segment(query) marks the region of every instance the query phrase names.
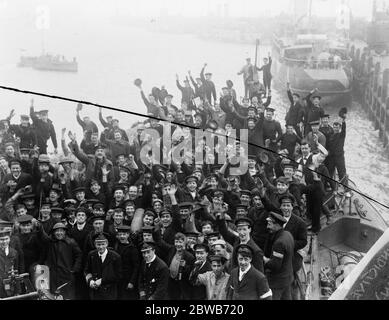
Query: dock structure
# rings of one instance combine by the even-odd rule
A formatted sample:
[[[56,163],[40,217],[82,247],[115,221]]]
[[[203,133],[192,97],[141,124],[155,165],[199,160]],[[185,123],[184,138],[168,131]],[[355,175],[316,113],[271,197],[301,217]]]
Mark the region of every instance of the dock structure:
[[[379,130],[379,138],[383,143],[385,150],[389,153],[389,96],[388,92],[389,80],[389,55],[379,55],[367,47],[357,43],[350,45],[350,55],[352,59],[353,79],[353,98],[359,102],[367,113],[369,118],[374,124],[375,130]]]

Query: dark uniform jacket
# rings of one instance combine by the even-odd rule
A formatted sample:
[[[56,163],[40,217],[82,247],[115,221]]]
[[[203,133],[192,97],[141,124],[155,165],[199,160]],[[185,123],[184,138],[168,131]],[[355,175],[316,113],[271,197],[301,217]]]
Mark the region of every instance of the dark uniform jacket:
[[[157,256],[156,256],[154,261],[147,263],[143,260],[140,269],[138,286],[139,288],[139,292],[145,292],[145,300],[168,300],[168,292],[167,292],[169,277],[169,269],[164,261]]]
[[[329,140],[327,142],[327,146],[326,146],[329,153],[329,157],[335,156],[339,156],[344,154],[344,146],[346,135],[346,122],[342,122],[342,129],[341,133],[334,133],[334,134],[330,136]]]
[[[83,228],[84,229],[79,230],[77,227],[77,223],[73,225],[69,231],[69,235],[75,240],[81,249],[83,249],[85,244],[85,239],[86,241],[87,236],[93,229],[93,228],[90,224],[86,223],[85,224]]]
[[[277,140],[277,138],[281,137],[283,133],[282,134],[282,129],[280,124],[278,121],[274,120],[270,121],[265,119],[263,121],[263,137],[264,141],[267,139],[271,139],[269,140],[273,141]]]
[[[111,161],[105,158],[100,161],[97,158],[88,156],[84,153],[80,151],[77,143],[70,142],[69,146],[74,154],[84,165],[85,163],[86,169],[85,173],[88,183],[91,179],[95,179],[101,183],[102,183],[102,174],[101,169],[103,165],[107,165],[107,170],[110,171],[108,177],[108,181],[113,181],[113,165]]]
[[[94,289],[90,288],[90,296],[92,300],[116,300],[118,295],[118,284],[122,276],[122,261],[120,255],[116,252],[110,249],[106,249],[109,250],[103,263],[102,262],[97,250],[92,250],[88,255],[84,271],[85,275],[91,274],[93,280],[102,279],[101,285],[98,289]]]
[[[33,181],[31,175],[23,172],[22,171],[20,175],[17,179],[10,173],[5,176],[1,186],[0,189],[0,193],[3,193],[8,195],[7,199],[8,198],[15,194],[16,191],[28,185],[32,185]],[[16,186],[12,188],[12,191],[6,184],[10,181],[14,181],[16,184]]]
[[[190,276],[189,280],[193,285],[195,283],[199,274],[203,274],[207,272],[212,270],[211,264],[207,260],[200,268],[196,266],[193,267]],[[207,298],[206,290],[205,286],[201,285],[199,286],[194,285],[191,289],[191,299],[194,300],[206,300]]]
[[[70,299],[74,299],[75,289],[75,284],[74,273],[81,271],[82,263],[82,254],[81,250],[73,238],[65,236],[64,240],[58,240],[53,237],[48,237],[43,231],[41,239],[47,249],[47,253],[45,263],[50,269],[50,286],[51,292],[55,292],[56,289],[63,284],[68,283],[61,291],[65,298]]]
[[[323,133],[326,138],[327,143],[330,138],[330,136],[334,134],[334,132],[333,128],[329,125],[327,126],[321,126],[319,130],[319,131]]]
[[[190,76],[190,79],[195,89],[195,97],[199,97],[203,100],[205,100],[206,95],[205,91],[205,87],[203,83],[200,87],[196,82],[195,82],[192,76]]]
[[[116,242],[114,248],[117,253],[121,255],[122,261],[122,267],[123,275],[122,279],[126,284],[131,283],[136,287],[138,279],[139,274],[140,260],[139,253],[136,247],[131,243],[125,244],[119,243],[121,242]]]
[[[30,116],[36,129],[37,138],[38,144],[41,153],[47,153],[43,151],[45,151],[47,147],[47,142],[49,138],[51,138],[54,148],[57,148],[58,144],[57,143],[56,133],[52,121],[48,119],[46,123],[35,115],[34,109],[32,106],[30,109]]]
[[[243,276],[242,281],[239,281],[239,267],[232,269],[230,277],[228,287],[227,300],[253,300],[270,299],[271,297],[268,282],[264,274],[256,269],[251,265],[250,270]]]
[[[293,278],[293,266],[294,244],[293,236],[287,231],[281,229],[274,234],[270,234],[265,249],[265,255],[271,260],[265,264],[265,274],[268,280],[270,288],[275,289],[280,289],[291,285]]]
[[[28,126],[14,125],[10,125],[10,129],[14,132],[15,136],[19,137],[20,139],[20,143],[19,148],[28,148],[32,149],[35,145],[38,145],[38,143],[36,131],[34,127],[29,124]]]
[[[301,255],[296,251],[303,249],[307,244],[307,227],[305,222],[299,217],[294,214],[292,214],[288,222],[284,228],[284,230],[290,232],[293,237],[294,241],[293,269],[294,272],[296,272],[302,267],[303,259]]]
[[[127,299],[137,299],[137,289],[139,272],[140,262],[140,258],[138,250],[131,242],[127,244],[123,244],[117,241],[114,247],[115,251],[121,256],[122,264],[122,277],[119,283],[119,296],[122,300]],[[134,285],[134,289],[126,289],[129,283]]]
[[[217,98],[216,95],[216,91],[215,86],[213,82],[205,79],[204,74],[204,68],[203,68],[200,74],[201,80],[202,80],[205,91],[206,98],[211,105],[212,103],[212,96],[214,100],[215,102]]]
[[[300,102],[294,103],[293,96],[291,90],[288,90],[287,92],[290,103],[290,107],[286,115],[285,119],[286,123],[295,126],[301,122],[303,122],[304,111],[303,107]]]
[[[320,121],[320,118],[324,116],[325,113],[323,108],[321,106],[319,107],[315,107],[312,102],[311,99],[312,94],[310,94],[305,98],[307,105],[305,115],[305,124],[306,128],[310,129],[310,123],[314,121]],[[311,130],[307,130],[306,133],[307,133]]]
[[[190,87],[185,87],[181,86],[181,85],[178,80],[176,80],[176,84],[178,88],[181,92],[182,93],[182,97],[181,101],[184,102],[186,102],[188,106],[189,106],[191,102],[194,97],[195,93],[193,89]]]
[[[39,238],[36,232],[33,232],[25,234],[19,234],[17,235],[20,240],[22,247],[24,258],[24,268],[25,272],[30,272],[30,268],[35,264],[40,263],[42,258],[42,242]]]
[[[265,245],[265,244],[268,234],[267,224],[267,220],[266,220],[269,216],[269,212],[264,208],[262,209],[253,209],[253,211],[250,210],[248,217],[253,221],[253,224],[252,237],[254,241],[258,246],[260,248],[264,251]]]

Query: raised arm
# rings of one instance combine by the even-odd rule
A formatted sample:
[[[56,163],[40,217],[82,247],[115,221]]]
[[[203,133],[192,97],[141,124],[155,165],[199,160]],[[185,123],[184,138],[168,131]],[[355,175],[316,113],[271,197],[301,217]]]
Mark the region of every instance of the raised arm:
[[[204,84],[206,80],[204,74],[205,69],[207,65],[208,64],[204,64],[204,65],[201,71],[200,76],[200,77],[203,82]]]
[[[30,117],[35,125],[36,122],[39,122],[39,119],[35,114],[33,103],[33,99],[31,100],[30,113]]]
[[[272,97],[271,92],[269,89],[269,94],[266,101],[263,105],[266,109],[271,103],[272,99]]]
[[[188,71],[189,77],[191,81],[192,84],[196,90],[198,89],[198,85],[197,84],[194,80],[192,76],[190,71]]]
[[[65,156],[68,156],[70,152],[70,151],[66,144],[65,137],[66,128],[63,128],[61,132],[61,144],[62,150]]]
[[[58,146],[57,141],[57,139],[55,129],[52,123],[50,123],[50,135],[53,145],[55,149],[56,150]]]
[[[89,159],[87,155],[81,151],[80,150],[74,135],[69,134],[70,137],[72,141],[69,143],[69,147],[72,151],[75,156],[83,163],[86,165],[88,165],[89,161]]]
[[[99,108],[99,119],[101,123],[104,128],[108,127],[108,124],[104,119],[102,115],[102,108]]]
[[[217,219],[216,222],[219,228],[219,231],[222,236],[223,236],[224,240],[231,244],[232,245],[234,245],[235,241],[239,238],[237,236],[230,231],[228,230],[225,219]]]
[[[182,87],[179,81],[179,78],[177,74],[176,75],[176,84],[177,88],[181,91],[183,91],[184,87]]]
[[[83,121],[82,120],[79,115],[79,111],[77,109],[77,112],[76,117],[77,121],[82,128],[84,130],[86,129],[84,129],[85,127],[85,122]]]
[[[291,83],[287,82],[287,93],[290,103],[292,104],[294,103],[293,99],[293,95],[291,90],[290,88],[290,84]]]

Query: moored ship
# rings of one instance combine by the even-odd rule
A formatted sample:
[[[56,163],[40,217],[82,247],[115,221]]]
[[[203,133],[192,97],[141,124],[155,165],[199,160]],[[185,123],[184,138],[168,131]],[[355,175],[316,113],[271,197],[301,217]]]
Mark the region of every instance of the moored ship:
[[[275,36],[273,42],[273,66],[276,79],[283,84],[289,82],[292,91],[298,93],[303,97],[307,96],[311,90],[317,88],[319,95],[323,97],[322,106],[328,105],[337,107],[351,104],[351,81],[352,77],[351,60],[347,53],[347,48],[344,42],[330,40],[327,35],[317,34],[299,34],[295,39],[289,38],[283,38]]]
[[[19,67],[31,67],[38,70],[48,71],[69,72],[78,72],[78,63],[75,57],[73,60],[69,61],[63,56],[58,56],[60,55],[54,56],[49,54],[45,54],[38,57],[31,57],[22,56],[18,64]]]

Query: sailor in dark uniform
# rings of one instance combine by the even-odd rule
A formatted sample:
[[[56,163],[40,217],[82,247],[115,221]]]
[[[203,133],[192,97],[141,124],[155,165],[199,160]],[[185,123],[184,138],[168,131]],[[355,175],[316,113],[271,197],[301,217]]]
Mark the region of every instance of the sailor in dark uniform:
[[[137,285],[139,268],[140,264],[140,259],[139,254],[137,249],[130,241],[130,237],[131,227],[124,225],[117,227],[117,241],[114,247],[115,251],[120,254],[122,261],[122,266],[123,276],[119,283],[119,299],[124,300],[134,300],[138,298]]]
[[[289,195],[285,195],[280,198],[281,205],[280,209],[283,215],[287,222],[284,225],[284,230],[289,231],[293,237],[295,246],[294,247],[293,264],[293,268],[294,280],[292,286],[292,296],[294,300],[298,300],[297,298],[299,295],[299,284],[298,272],[302,269],[303,259],[302,249],[304,249],[308,243],[307,238],[307,228],[306,224],[303,219],[302,219],[293,213],[293,208],[295,204],[295,200],[293,196]]]
[[[205,273],[212,270],[211,265],[208,260],[209,246],[203,243],[199,243],[194,246],[196,260],[194,264],[193,268],[190,274],[189,279],[192,284],[196,283],[198,275]],[[207,295],[206,294],[205,286],[195,286],[191,288],[191,300],[206,300]]]
[[[270,140],[269,146],[268,146],[271,150],[276,151],[277,151],[277,142],[278,140],[282,135],[283,134],[281,126],[279,122],[273,119],[275,110],[274,108],[267,107],[266,109],[265,118],[263,122],[263,138],[265,142],[265,146],[266,144],[266,140]]]
[[[238,267],[234,268],[231,272],[229,283],[227,286],[228,293],[227,294],[227,300],[272,300],[272,293],[267,280],[264,274],[256,269],[251,263],[254,253],[250,245],[241,244],[236,249],[235,248],[238,262]]]
[[[213,74],[208,72],[204,74],[204,71],[207,65],[205,63],[201,71],[200,75],[205,91],[206,98],[210,104],[214,104],[214,101],[215,103],[217,98],[216,93],[215,84],[211,81],[212,75]],[[212,98],[213,96],[213,100],[212,102]]]
[[[31,273],[32,268],[35,264],[40,263],[42,256],[42,242],[38,234],[41,229],[37,232],[33,232],[33,216],[26,214],[18,217],[17,221],[19,224],[20,233],[16,235],[20,240],[22,247],[24,259],[24,271]]]
[[[265,94],[266,96],[266,91],[270,96],[271,90],[271,84],[272,76],[271,71],[272,63],[272,59],[269,52],[268,57],[263,59],[264,65],[260,68],[256,67],[257,72],[258,71],[262,71],[263,73],[263,84],[265,88]]]
[[[145,242],[142,247],[141,250],[143,257],[143,261],[140,268],[139,279],[138,284],[140,299],[143,300],[168,300],[168,295],[167,291],[169,279],[169,269],[164,261],[155,255],[155,242]]]
[[[313,89],[308,95],[305,99],[307,104],[305,115],[305,135],[307,135],[311,130],[310,122],[319,121],[324,115],[325,114],[324,109],[320,106],[321,96],[313,94],[319,89]]]
[[[118,288],[119,282],[122,277],[122,263],[120,255],[116,252],[108,248],[108,239],[102,234],[96,234],[94,240],[96,250],[91,251],[88,255],[85,268],[84,270],[85,278],[90,288],[90,296],[91,300],[116,300],[118,297]]]
[[[15,135],[15,136],[20,138],[20,141],[19,148],[26,148],[33,149],[37,144],[38,146],[37,136],[35,128],[29,123],[30,117],[27,115],[21,115],[20,117],[21,121],[20,125],[10,125],[10,129]]]
[[[284,230],[283,227],[287,220],[281,215],[271,211],[269,217],[267,218],[268,224],[268,228],[270,232],[265,248],[264,265],[266,275],[273,293],[273,300],[291,300],[291,285],[293,281],[293,266],[294,244],[293,236],[289,232]]]
[[[292,93],[289,82],[288,84],[287,82],[287,92],[290,103],[290,107],[286,115],[285,119],[286,123],[292,125],[295,130],[297,135],[302,139],[303,135],[300,128],[303,123],[304,117],[304,108],[301,103],[300,100],[300,95],[297,93]]]
[[[326,138],[326,141],[328,141],[330,136],[334,133],[334,131],[332,127],[329,123],[329,118],[331,117],[327,114],[324,114],[321,118],[321,124],[319,130],[323,133]]]
[[[329,155],[325,161],[327,167],[331,178],[333,176],[336,168],[338,172],[340,182],[344,178],[346,174],[346,170],[344,152],[344,145],[346,137],[346,115],[341,113],[339,114],[342,115],[342,121],[335,121],[333,124],[334,134],[330,136],[327,144],[327,148],[329,152]]]
[[[40,154],[47,154],[47,141],[51,138],[54,148],[54,152],[57,153],[57,141],[55,129],[52,122],[48,117],[48,110],[41,110],[39,113],[39,118],[35,113],[33,105],[31,105],[30,110],[30,116],[33,122],[34,127],[36,128],[37,138],[38,145]]]

